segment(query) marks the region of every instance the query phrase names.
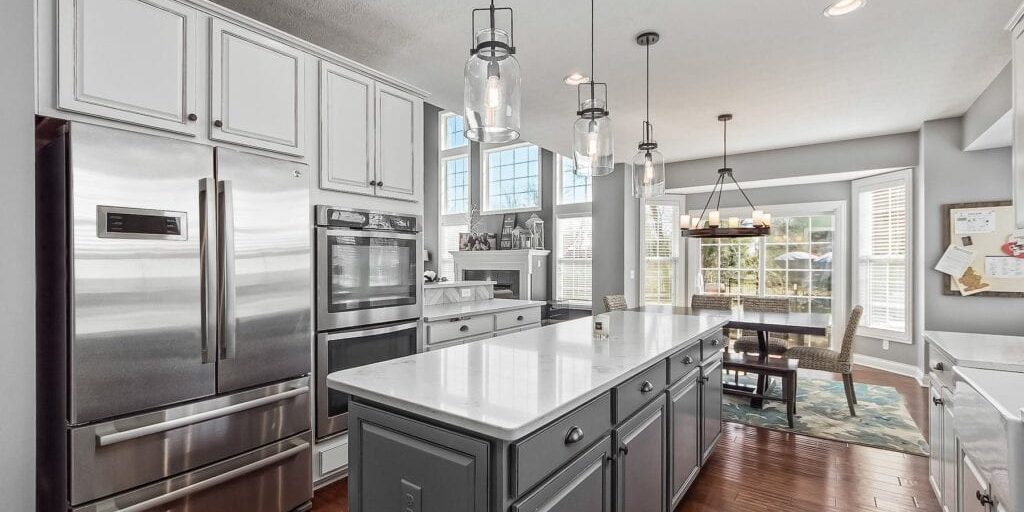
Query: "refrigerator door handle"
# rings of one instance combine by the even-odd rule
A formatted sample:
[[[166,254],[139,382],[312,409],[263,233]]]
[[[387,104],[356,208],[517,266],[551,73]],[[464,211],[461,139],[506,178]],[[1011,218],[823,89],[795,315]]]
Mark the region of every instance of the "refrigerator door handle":
[[[128,430],[106,434],[96,436],[98,446],[103,447],[183,427],[267,405],[308,393],[310,390],[309,386],[303,386],[279,393],[232,405],[221,408],[148,425]]]
[[[216,245],[216,235],[213,231],[217,223],[216,194],[216,181],[212,178],[199,179],[200,222],[200,260],[201,294],[202,364],[215,362],[218,331],[217,318],[217,285],[216,281],[218,249]]]
[[[218,320],[220,328],[220,359],[225,360],[235,358],[237,342],[236,335],[235,288],[235,265],[233,215],[232,184],[230,180],[222,180],[218,182],[219,258],[219,274],[220,284],[218,310]]]
[[[215,476],[148,500],[123,508],[116,509],[117,512],[140,512],[153,509],[160,506],[199,492],[225,483],[253,472],[278,463],[294,456],[310,448],[309,443],[304,443],[253,463]]]

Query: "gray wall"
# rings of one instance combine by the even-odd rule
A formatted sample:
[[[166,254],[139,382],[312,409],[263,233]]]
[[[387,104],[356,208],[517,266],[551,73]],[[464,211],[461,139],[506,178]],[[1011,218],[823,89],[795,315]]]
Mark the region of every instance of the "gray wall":
[[[1009,148],[965,152],[961,150],[962,118],[927,121],[921,129],[921,177],[923,181],[924,196],[917,223],[923,234],[923,274],[925,314],[923,328],[931,330],[946,330],[1011,335],[1024,335],[1024,324],[1020,313],[1024,308],[1024,298],[1015,298],[950,296],[942,294],[943,275],[931,269],[945,251],[941,205],[952,203],[1009,200],[1011,187],[1011,153]]]
[[[986,149],[1007,146],[1012,143],[1012,124],[1009,117],[1012,113],[1012,65],[1008,63],[999,74],[972,104],[963,117],[963,132],[962,148],[967,149]]]
[[[0,454],[4,455],[0,468],[0,492],[4,510],[30,511],[35,509],[35,370],[34,191],[33,114],[34,32],[33,1],[5,2],[0,22],[0,47],[4,48],[3,71],[0,75],[0,151],[4,164],[0,174],[0,202],[5,213],[18,213],[0,224],[0,293],[0,323],[3,327],[2,345],[3,355],[0,360],[0,403],[3,418],[0,422]]]
[[[437,271],[437,262],[439,257],[437,253],[439,225],[438,218],[439,206],[438,181],[439,149],[439,115],[442,109],[428,103],[424,103],[423,119],[424,123],[424,178],[423,182],[424,224],[423,230],[424,248],[429,252],[430,261],[424,263],[424,270]]]
[[[616,164],[614,174],[593,179],[593,225],[592,300],[594,314],[604,312],[603,296],[625,293],[624,277],[625,261],[625,251],[619,249],[624,240],[627,196],[631,198],[631,184],[628,171],[623,164]],[[639,238],[632,238],[634,246],[638,244]]]

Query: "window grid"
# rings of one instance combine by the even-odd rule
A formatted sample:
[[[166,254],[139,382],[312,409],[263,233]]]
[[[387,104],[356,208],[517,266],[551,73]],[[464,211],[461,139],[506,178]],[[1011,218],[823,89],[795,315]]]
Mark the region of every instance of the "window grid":
[[[441,148],[444,150],[453,149],[468,146],[468,141],[464,135],[464,118],[460,115],[449,113],[443,115],[443,119],[444,131],[442,135]]]
[[[858,194],[859,220],[857,301],[865,307],[861,325],[869,328],[902,333],[907,331],[907,307],[908,237],[907,184],[900,183],[896,185],[862,191]]]
[[[536,145],[524,145],[511,148],[485,151],[487,193],[486,194],[486,211],[496,211],[540,208],[541,204],[540,192],[539,149]]]
[[[590,202],[592,201],[592,182],[590,177],[584,176],[579,176],[574,173],[575,167],[575,162],[573,158],[563,156],[559,155],[560,165],[560,181],[559,204],[572,204]]]
[[[675,222],[677,207],[671,205],[647,204],[645,208],[644,227],[644,304],[673,304],[678,259],[675,232]]]
[[[468,232],[469,228],[466,224],[456,225],[441,225],[439,252],[437,259],[438,263],[438,276],[445,277],[450,280],[455,280],[454,261],[453,257],[448,251],[459,251],[459,239],[461,233]]]
[[[575,217],[559,218],[556,223],[558,244],[557,257],[557,277],[556,300],[561,303],[573,303],[590,305],[592,301],[592,244],[593,240],[592,227],[592,217]]]
[[[469,160],[468,156],[443,159],[444,177],[444,186],[443,215],[458,214],[465,214],[469,209],[470,193],[469,184],[470,180],[469,171]]]

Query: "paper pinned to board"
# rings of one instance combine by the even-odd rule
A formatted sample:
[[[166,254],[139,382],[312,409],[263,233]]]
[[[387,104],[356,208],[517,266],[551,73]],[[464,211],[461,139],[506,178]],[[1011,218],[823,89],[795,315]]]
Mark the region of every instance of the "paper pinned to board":
[[[988,209],[986,210],[969,210],[956,212],[953,219],[954,229],[954,233],[958,235],[971,234],[991,233],[995,231],[996,227],[996,210]]]
[[[960,292],[964,296],[973,295],[987,290],[992,284],[983,281],[983,277],[976,272],[972,267],[968,267],[962,276],[954,279]]]
[[[985,256],[985,275],[995,278],[1017,279],[1024,278],[1024,259],[1010,256]]]
[[[933,269],[949,275],[956,279],[962,277],[974,259],[976,251],[955,245],[950,245]]]

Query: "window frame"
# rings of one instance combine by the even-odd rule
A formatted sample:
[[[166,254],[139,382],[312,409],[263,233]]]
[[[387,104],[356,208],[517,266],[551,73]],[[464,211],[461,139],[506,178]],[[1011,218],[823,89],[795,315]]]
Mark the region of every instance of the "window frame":
[[[674,207],[676,212],[673,216],[673,245],[675,249],[675,258],[676,267],[672,293],[674,306],[687,306],[688,295],[680,292],[687,289],[686,284],[689,280],[686,268],[686,239],[681,236],[679,221],[679,214],[686,210],[686,196],[674,196],[668,194],[656,199],[641,199],[638,218],[639,254],[638,261],[639,273],[637,286],[638,290],[638,303],[645,306],[647,259],[645,252],[646,241],[645,237],[646,229],[646,210],[648,205],[661,205]]]
[[[438,201],[437,205],[438,223],[436,245],[438,254],[435,255],[435,266],[440,276],[442,265],[442,260],[453,259],[451,255],[441,249],[445,248],[444,227],[449,226],[466,225],[472,208],[473,179],[472,164],[472,144],[468,139],[465,145],[443,150],[447,136],[447,119],[460,114],[448,111],[444,111],[438,117],[438,170],[437,174],[438,184]],[[467,212],[446,214],[447,198],[447,170],[444,163],[459,158],[467,158],[467,185],[468,197]]]
[[[771,205],[764,205],[758,208],[772,214],[773,218],[797,216],[834,215],[832,278],[830,345],[833,349],[838,350],[843,336],[848,316],[847,302],[850,290],[847,283],[848,231],[849,221],[847,200]],[[700,261],[700,239],[686,238],[686,291],[685,298],[686,302],[697,291],[697,274]],[[734,217],[749,218],[750,207],[721,208],[721,218]],[[763,295],[764,287],[766,283],[766,266],[761,260],[759,264],[759,295]],[[766,237],[759,237],[762,258],[767,254],[766,245]],[[701,209],[687,211],[692,216],[700,216]]]
[[[553,155],[555,161],[553,166],[555,173],[554,179],[555,191],[555,199],[554,204],[558,206],[566,206],[576,204],[592,203],[593,197],[593,178],[588,176],[590,194],[591,198],[590,201],[571,202],[563,202],[563,198],[564,174],[565,170],[564,165],[564,160],[572,160],[572,158],[555,153]]]
[[[585,310],[593,310],[593,276],[591,283],[591,301],[587,304],[571,301],[559,301],[559,265],[560,241],[558,236],[560,219],[564,219],[584,217],[590,217],[593,223],[593,201],[572,203],[560,203],[561,192],[562,154],[552,153],[556,171],[555,186],[556,199],[553,205],[552,219],[553,223],[551,249],[552,253],[553,291],[553,300],[557,306],[561,308]],[[593,270],[593,255],[590,262]]]
[[[854,302],[858,302],[861,292],[859,284],[861,271],[860,220],[861,210],[860,193],[891,187],[895,184],[903,185],[906,193],[906,240],[905,263],[905,327],[902,332],[872,327],[861,324],[858,328],[858,335],[905,344],[913,344],[914,320],[914,291],[913,287],[914,259],[914,206],[913,171],[909,168],[851,181],[852,220],[851,239],[851,258],[852,262],[850,296]]]
[[[494,215],[510,213],[524,213],[539,212],[543,211],[544,194],[542,149],[537,145],[530,142],[521,141],[499,145],[489,145],[485,148],[481,143],[479,152],[480,162],[480,184],[481,204],[480,211],[481,215]],[[537,163],[538,204],[534,207],[530,207],[503,209],[492,209],[490,205],[489,186],[489,178],[490,170],[488,154],[495,152],[510,150],[531,146],[536,147],[538,152]]]

